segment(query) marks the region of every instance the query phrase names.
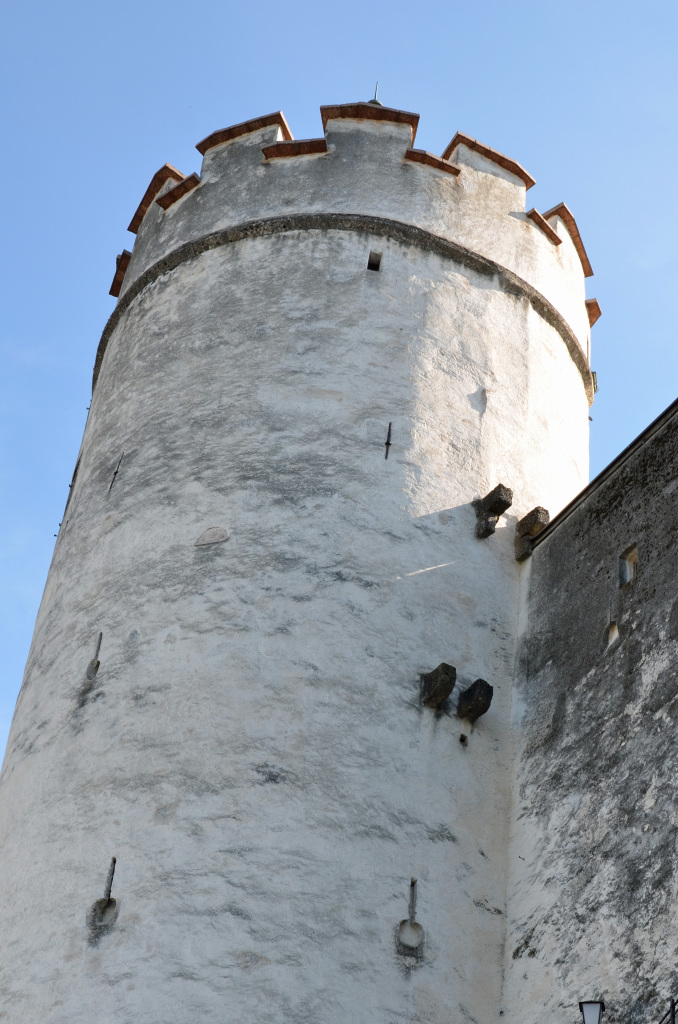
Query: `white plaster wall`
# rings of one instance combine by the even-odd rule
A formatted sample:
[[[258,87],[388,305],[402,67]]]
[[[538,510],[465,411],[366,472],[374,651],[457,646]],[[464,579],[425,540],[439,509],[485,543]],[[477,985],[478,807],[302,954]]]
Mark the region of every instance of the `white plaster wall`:
[[[122,294],[144,270],[183,242],[249,220],[293,212],[348,212],[387,217],[413,224],[482,254],[513,271],[543,294],[562,313],[587,353],[589,330],[582,267],[569,235],[560,223],[561,246],[556,246],[525,216],[526,190],[521,180],[461,144],[452,156],[462,169],[459,177],[403,159],[411,141],[411,127],[395,123],[336,119],[327,122],[328,153],[264,161],[261,149],[281,138],[277,126],[229,141],[207,152],[203,161],[201,185],[165,211],[153,202],[140,228]]]
[[[586,480],[587,405],[582,382],[559,335],[522,300],[437,256],[354,232],[314,231],[240,241],[202,255],[157,280],[132,303],[109,342],[85,434],[79,471],[54,556],[0,781],[1,1012],[9,1022],[156,1022],[205,1020],[342,1022],[485,1020],[497,1016],[501,998],[511,749],[510,714],[518,576],[511,524],[538,503],[557,511]],[[492,708],[460,746],[461,721],[420,707],[418,675],[444,660],[456,665],[462,687],[482,676],[496,688]],[[112,854],[119,858],[113,892],[122,901],[118,923],[97,945],[89,945],[84,916],[101,891]],[[414,967],[397,954],[393,931],[406,914],[409,876],[419,877],[419,920],[426,931],[425,957]],[[471,500],[501,481],[514,488],[514,505],[491,539],[477,541]],[[104,632],[96,687],[82,704],[82,680],[99,632]],[[202,549],[194,543],[210,525],[229,530],[227,543]],[[384,252],[381,273],[366,271],[367,253],[376,246]],[[388,421],[394,446],[383,459]]]

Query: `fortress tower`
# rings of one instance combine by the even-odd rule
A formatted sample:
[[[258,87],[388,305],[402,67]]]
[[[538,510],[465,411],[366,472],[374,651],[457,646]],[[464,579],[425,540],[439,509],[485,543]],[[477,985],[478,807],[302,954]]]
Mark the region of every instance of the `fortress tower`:
[[[120,296],[97,351],[92,404],[34,635],[0,781],[0,1019],[15,1024],[158,1024],[237,1020],[241,1024],[360,1024],[482,1022],[521,1017],[519,1005],[506,1005],[507,905],[514,781],[513,676],[521,621],[520,566],[515,554],[515,524],[538,505],[555,515],[588,482],[589,332],[598,304],[585,301],[584,278],[592,272],[573,216],[563,203],[543,215],[525,205],[533,179],[518,163],[460,133],[440,157],[414,148],[418,115],[367,103],[321,107],[323,137],[295,142],[280,112],[216,132],[198,144],[203,170],[187,177],[168,164],[156,173],[130,225],[136,246],[119,258],[112,293]],[[456,668],[456,687],[440,708],[422,703],[422,678],[443,662]],[[491,708],[472,725],[458,700],[477,678],[494,687]],[[500,484],[513,492],[507,512],[481,501]],[[409,915],[410,878],[417,878],[415,928],[398,931]],[[100,902],[112,856],[117,858],[111,901]]]

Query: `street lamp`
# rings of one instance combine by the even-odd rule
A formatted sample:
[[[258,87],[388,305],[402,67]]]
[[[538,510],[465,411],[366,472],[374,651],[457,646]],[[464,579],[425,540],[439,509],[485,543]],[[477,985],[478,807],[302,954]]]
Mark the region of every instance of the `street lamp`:
[[[600,1024],[603,1012],[605,1011],[605,1003],[600,999],[599,1001],[583,1001],[579,1002],[579,1006],[583,1019],[583,1024]]]

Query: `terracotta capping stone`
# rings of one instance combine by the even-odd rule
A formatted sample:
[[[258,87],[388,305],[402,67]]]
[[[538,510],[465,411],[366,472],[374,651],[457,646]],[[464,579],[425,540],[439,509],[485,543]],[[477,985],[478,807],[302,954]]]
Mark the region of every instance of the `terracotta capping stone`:
[[[327,153],[327,143],[325,138],[312,139],[295,141],[281,141],[262,148],[262,152],[265,159],[280,158],[322,153]]]
[[[180,182],[186,177],[171,164],[167,163],[154,174],[154,175],[128,227],[129,231],[136,234],[146,213],[154,199],[165,183],[169,180]]]
[[[594,325],[600,317],[602,313],[598,300],[595,298],[585,300],[585,304],[587,312],[590,328]]]
[[[554,245],[560,245],[562,240],[555,231],[544,218],[534,207],[525,214],[537,227],[539,227]]]
[[[329,120],[340,119],[389,121],[396,123],[408,124],[411,129],[411,144],[413,144],[416,134],[419,118],[418,114],[385,107],[369,102],[359,102],[347,104],[322,106],[320,110],[324,132]]]
[[[156,203],[166,210],[186,194],[198,186],[200,182],[200,177],[194,172],[165,193],[156,200]]]
[[[118,297],[120,292],[125,275],[132,255],[130,251],[124,249],[122,253],[116,257],[116,269],[109,293],[111,296]]]
[[[461,132],[457,132],[443,153],[441,158],[448,160],[457,146],[462,144],[478,153],[522,180],[527,190],[536,183],[534,178],[518,163],[510,158],[468,136]]]
[[[281,110],[273,113],[249,120],[215,132],[211,134],[197,144],[196,148],[203,156],[210,149],[236,138],[276,125],[281,129],[285,140],[293,140],[293,136]]]
[[[581,262],[585,277],[589,277],[593,276],[593,271],[590,263],[575,220],[573,215],[565,203],[561,202],[543,214],[544,218],[549,219],[555,216],[559,216],[563,221],[571,237]]]
[[[405,153],[405,159],[427,165],[451,174],[455,176],[459,175],[461,171],[460,167],[429,152],[424,150],[410,148]]]

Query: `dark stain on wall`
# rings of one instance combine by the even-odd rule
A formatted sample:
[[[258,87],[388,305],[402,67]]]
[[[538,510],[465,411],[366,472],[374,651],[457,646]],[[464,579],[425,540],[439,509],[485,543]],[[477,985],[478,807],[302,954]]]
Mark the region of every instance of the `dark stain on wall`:
[[[545,955],[552,963],[551,1005],[575,1004],[595,989],[627,1022],[659,1020],[678,986],[675,931],[678,806],[675,779],[678,675],[678,408],[661,427],[591,486],[584,499],[535,547],[526,581],[528,606],[519,664],[518,691],[524,708],[519,773],[518,829],[525,838],[515,889],[517,915],[511,947],[514,960]],[[623,584],[619,558],[635,544],[638,552],[637,574]],[[535,893],[528,912],[520,911],[520,894]]]

